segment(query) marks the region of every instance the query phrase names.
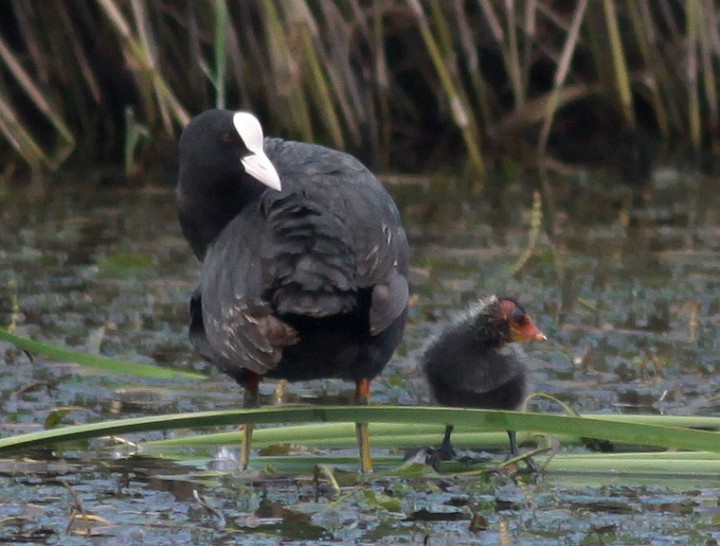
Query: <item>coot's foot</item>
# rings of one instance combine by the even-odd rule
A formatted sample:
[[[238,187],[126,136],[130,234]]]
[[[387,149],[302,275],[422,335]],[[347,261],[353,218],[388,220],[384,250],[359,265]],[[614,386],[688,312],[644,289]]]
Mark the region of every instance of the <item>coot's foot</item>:
[[[510,443],[510,452],[507,459],[508,460],[519,458],[526,463],[529,468],[530,472],[535,474],[539,473],[541,469],[539,465],[529,456],[523,458],[519,450],[517,443],[516,435],[515,431],[507,430]]]
[[[450,444],[443,443],[439,448],[435,449],[429,448],[426,459],[426,463],[438,472],[440,464],[443,461],[455,460],[457,454]]]
[[[426,447],[408,452],[405,457],[405,462],[410,463],[414,462],[429,465],[436,471],[440,469],[440,464],[444,461],[454,461],[466,464],[475,464],[486,463],[495,458],[490,454],[486,452],[480,452],[469,450],[463,450],[457,451],[451,447],[443,446],[438,448]]]
[[[449,452],[440,448],[436,448],[425,446],[425,447],[413,449],[406,451],[404,459],[404,464],[422,464],[430,466],[436,471],[438,471],[442,461],[450,460],[454,460],[455,456],[454,449]]]

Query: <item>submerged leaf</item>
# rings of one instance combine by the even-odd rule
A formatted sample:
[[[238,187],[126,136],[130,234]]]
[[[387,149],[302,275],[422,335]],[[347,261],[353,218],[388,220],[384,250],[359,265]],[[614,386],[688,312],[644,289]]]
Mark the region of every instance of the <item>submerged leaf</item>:
[[[371,507],[382,509],[392,512],[401,512],[401,508],[400,499],[381,493],[376,492],[370,489],[365,489],[363,492],[365,500]]]
[[[79,407],[59,407],[52,410],[45,419],[44,426],[46,430],[54,428],[58,426],[61,422],[63,418],[73,411],[85,412],[89,411],[87,409]]]

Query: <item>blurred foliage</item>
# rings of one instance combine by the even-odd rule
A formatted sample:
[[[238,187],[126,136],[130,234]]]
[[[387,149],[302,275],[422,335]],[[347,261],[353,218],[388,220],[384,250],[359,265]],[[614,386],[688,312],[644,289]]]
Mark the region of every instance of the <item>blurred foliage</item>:
[[[39,2],[8,0],[0,4],[0,156],[5,161],[0,180],[11,178],[17,167],[28,165],[35,176],[56,168],[69,160],[120,163],[130,177],[142,177],[150,158],[173,149],[180,127],[194,114],[216,105],[251,110],[260,116],[269,134],[320,142],[353,152],[377,169],[411,170],[436,168],[478,174],[508,159],[525,166],[542,160],[588,161],[611,157],[626,162],[642,162],[648,142],[674,140],[714,154],[719,141],[718,78],[720,51],[720,5],[712,0],[564,0],[249,0],[46,0]]]

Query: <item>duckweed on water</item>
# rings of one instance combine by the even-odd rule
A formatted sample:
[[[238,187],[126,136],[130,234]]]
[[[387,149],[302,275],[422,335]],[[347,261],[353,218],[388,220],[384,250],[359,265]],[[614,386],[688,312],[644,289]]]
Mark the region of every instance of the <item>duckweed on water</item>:
[[[496,198],[476,200],[450,190],[440,197],[421,182],[391,188],[401,206],[413,247],[412,278],[415,296],[406,338],[396,357],[377,382],[374,400],[381,403],[427,404],[430,396],[415,363],[424,343],[457,310],[488,291],[520,297],[552,342],[528,353],[535,363],[529,380],[536,390],[549,393],[581,412],[716,416],[720,398],[717,270],[720,265],[720,224],[717,179],[689,185],[682,176],[664,173],[640,192],[594,180],[587,184],[557,184],[552,242],[541,233],[534,252],[515,276],[503,276],[526,248],[533,182],[506,185]],[[584,448],[564,441],[556,460],[566,470],[541,476],[537,483],[501,473],[450,474],[468,469],[443,467],[441,476],[425,473],[395,474],[403,454],[379,448],[380,473],[359,481],[352,453],[312,446],[328,457],[340,490],[321,474],[317,483],[310,468],[290,465],[294,450],[248,475],[212,470],[215,446],[136,455],[132,445],[90,441],[54,451],[29,450],[22,459],[1,459],[0,541],[87,544],[88,533],[109,543],[144,544],[228,542],[254,544],[355,542],[359,543],[498,544],[628,544],[666,540],[691,546],[718,539],[720,483],[715,483],[711,458],[687,462],[698,470],[680,480],[651,473],[649,454],[633,476],[617,476],[597,468],[598,475],[573,475],[572,465],[587,465]],[[73,191],[57,187],[51,199],[29,202],[23,196],[3,195],[0,210],[0,317],[3,327],[15,322],[19,335],[85,352],[90,347],[107,356],[210,375],[210,380],[142,380],[100,373],[51,359],[30,358],[7,343],[0,346],[0,436],[38,430],[56,407],[86,408],[63,416],[64,425],[170,412],[236,408],[241,397],[236,386],[191,355],[186,337],[187,299],[200,269],[178,233],[171,192],[94,191],[79,201]],[[288,385],[287,392],[293,400],[325,402],[352,394],[350,385],[329,381]],[[97,265],[112,256],[145,256],[121,275],[108,275]],[[559,410],[551,400],[531,400],[530,409],[542,412]],[[163,433],[141,433],[126,440],[161,440]],[[260,394],[272,403],[275,384],[267,383]],[[195,499],[195,490],[212,511]]]

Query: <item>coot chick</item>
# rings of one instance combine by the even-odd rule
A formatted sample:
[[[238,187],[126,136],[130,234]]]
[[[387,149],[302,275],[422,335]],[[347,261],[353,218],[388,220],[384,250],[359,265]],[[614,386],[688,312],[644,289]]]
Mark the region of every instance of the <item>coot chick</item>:
[[[422,358],[422,367],[435,399],[443,406],[506,410],[516,410],[524,400],[527,387],[526,375],[527,371],[523,351],[513,343],[547,339],[520,304],[514,299],[491,296],[474,304],[430,344]],[[438,455],[441,461],[451,459],[454,453],[450,441],[453,426],[448,424]],[[508,431],[511,454],[515,457],[518,453],[515,431]]]
[[[408,244],[397,207],[377,178],[353,156],[323,146],[264,137],[259,121],[250,113],[211,109],[192,119],[181,135],[179,150],[178,210],[181,229],[197,257],[203,261],[200,284],[191,297],[190,339],[197,351],[244,387],[244,407],[258,406],[258,384],[260,377],[283,378],[291,381],[324,378],[339,378],[356,382],[355,403],[368,403],[371,380],[381,372],[401,340],[408,308]],[[366,424],[357,424],[362,471],[372,470]],[[247,467],[252,427],[247,425],[240,465]]]

